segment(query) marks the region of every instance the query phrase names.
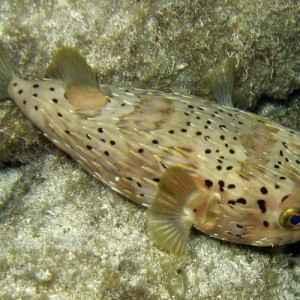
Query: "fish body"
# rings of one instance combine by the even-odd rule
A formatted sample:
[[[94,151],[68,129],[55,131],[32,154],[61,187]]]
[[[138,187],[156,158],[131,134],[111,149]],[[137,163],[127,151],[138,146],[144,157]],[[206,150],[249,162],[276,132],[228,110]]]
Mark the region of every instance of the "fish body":
[[[184,252],[190,227],[194,226],[210,236],[237,243],[264,246],[291,243],[300,240],[300,133],[253,114],[233,107],[222,105],[197,97],[166,93],[155,91],[104,86],[98,89],[91,70],[80,55],[70,48],[63,48],[54,58],[46,73],[52,79],[40,81],[28,81],[20,79],[13,73],[3,50],[1,50],[0,61],[2,68],[2,82],[6,82],[0,93],[13,99],[24,115],[43,131],[46,137],[81,164],[84,169],[122,195],[149,208],[147,223],[150,236],[165,248],[177,254]],[[232,68],[232,64],[221,72],[223,77]]]

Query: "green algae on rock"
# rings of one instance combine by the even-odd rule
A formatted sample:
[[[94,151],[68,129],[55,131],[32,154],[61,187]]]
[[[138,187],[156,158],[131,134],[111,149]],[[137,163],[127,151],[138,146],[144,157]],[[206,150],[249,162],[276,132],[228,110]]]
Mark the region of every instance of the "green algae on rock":
[[[11,163],[26,163],[31,161],[37,155],[43,153],[47,149],[46,145],[48,144],[40,132],[38,132],[32,123],[28,122],[20,112],[13,106],[11,102],[2,102],[0,105],[0,141],[1,139],[0,148],[0,164]]]

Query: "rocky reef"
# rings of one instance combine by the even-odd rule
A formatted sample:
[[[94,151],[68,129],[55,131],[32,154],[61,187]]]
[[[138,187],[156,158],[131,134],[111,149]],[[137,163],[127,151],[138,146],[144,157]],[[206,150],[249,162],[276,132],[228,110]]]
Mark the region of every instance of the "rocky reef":
[[[65,154],[51,145],[31,123],[25,119],[11,101],[0,102],[0,299],[159,299],[296,299],[300,297],[300,260],[299,243],[283,249],[261,249],[222,242],[208,237],[198,232],[192,232],[187,256],[178,259],[159,248],[149,239],[144,226],[145,210],[115,193],[87,174]],[[253,1],[227,1],[222,4],[217,1],[172,1],[162,0],[152,1],[136,0],[70,1],[66,0],[48,1],[14,1],[2,0],[0,6],[0,41],[7,49],[17,72],[23,78],[33,79],[41,78],[54,50],[63,45],[75,47],[83,54],[96,72],[99,83],[145,88],[211,97],[201,79],[209,69],[230,56],[237,58],[235,87],[250,99],[252,111],[259,106],[259,113],[276,119],[287,126],[299,129],[299,93],[300,81],[299,20],[300,6],[291,0]]]

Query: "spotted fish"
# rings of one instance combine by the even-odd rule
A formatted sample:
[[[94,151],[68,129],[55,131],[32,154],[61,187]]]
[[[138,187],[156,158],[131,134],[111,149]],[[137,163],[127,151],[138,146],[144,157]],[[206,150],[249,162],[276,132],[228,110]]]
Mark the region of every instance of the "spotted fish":
[[[65,47],[58,50],[46,71],[47,80],[37,81],[26,81],[17,77],[2,46],[0,52],[0,99],[11,98],[27,118],[43,131],[45,136],[61,149],[73,157],[84,169],[119,193],[132,200],[148,207],[147,226],[150,235],[159,245],[177,255],[183,254],[186,248],[189,232],[192,226],[213,237],[237,243],[264,246],[292,243],[300,240],[300,133],[253,114],[232,107],[232,95],[234,59],[230,59],[207,75],[206,80],[220,103],[216,103],[197,97],[148,90],[120,88],[111,86],[98,87],[93,73],[83,57],[71,48]]]

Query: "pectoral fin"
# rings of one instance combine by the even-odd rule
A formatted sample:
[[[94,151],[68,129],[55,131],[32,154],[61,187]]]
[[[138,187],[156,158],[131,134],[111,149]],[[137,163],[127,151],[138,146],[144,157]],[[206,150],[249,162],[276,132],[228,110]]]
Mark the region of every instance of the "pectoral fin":
[[[203,79],[206,84],[207,84],[211,91],[215,96],[219,104],[226,106],[233,107],[237,107],[241,109],[245,109],[250,106],[250,102],[248,98],[243,94],[242,90],[234,89],[233,85],[234,79],[234,70],[236,61],[236,57],[230,57],[225,61],[221,63],[215,68],[205,75]]]
[[[155,199],[148,209],[147,220],[147,227],[150,237],[165,249],[178,256],[179,256],[185,253],[187,244],[188,236],[193,223],[193,215],[192,204],[202,198],[203,191],[197,187],[196,183],[193,177],[189,175],[187,171],[179,167],[169,167],[162,176],[159,185],[159,190]]]

